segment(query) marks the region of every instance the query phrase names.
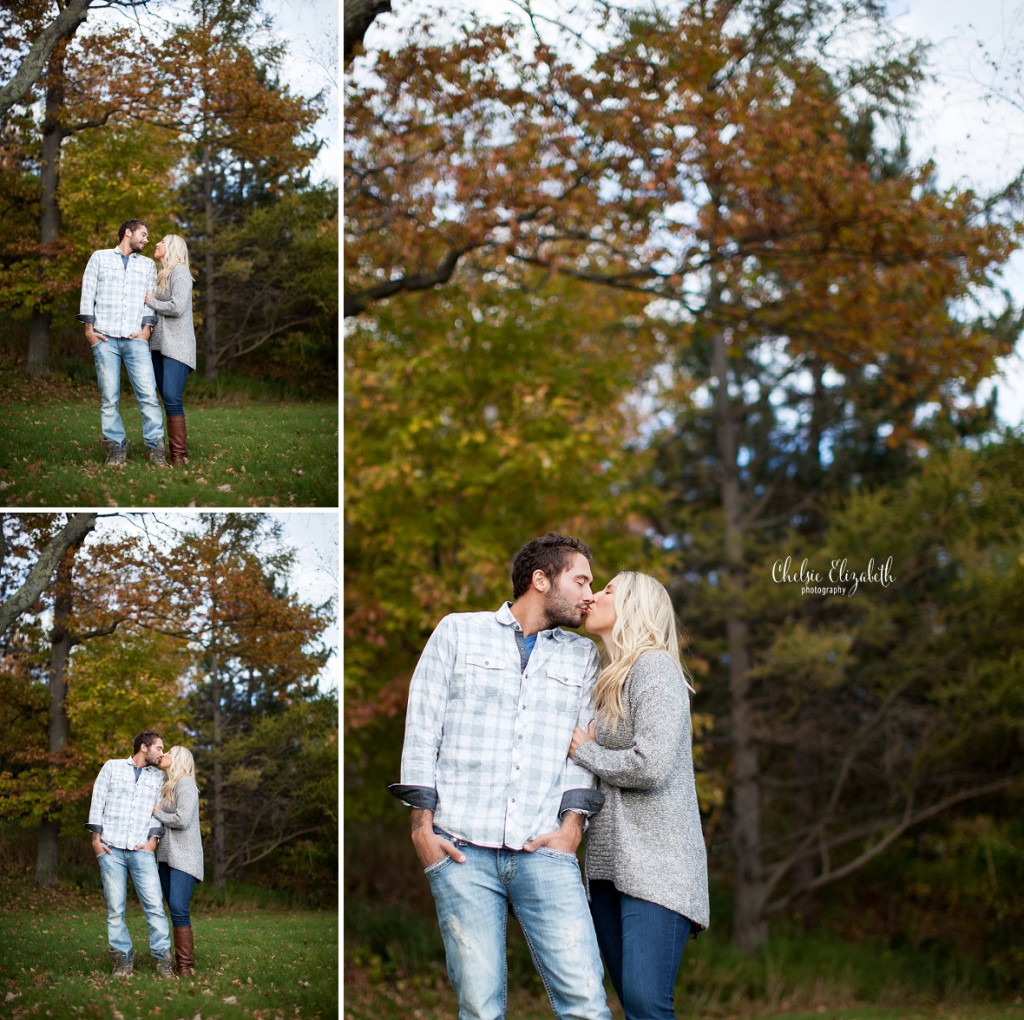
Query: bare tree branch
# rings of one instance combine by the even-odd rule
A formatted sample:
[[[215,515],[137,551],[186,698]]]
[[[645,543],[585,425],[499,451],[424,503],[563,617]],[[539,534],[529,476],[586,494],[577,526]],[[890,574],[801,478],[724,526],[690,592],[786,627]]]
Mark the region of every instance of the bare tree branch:
[[[1024,776],[1003,777],[990,783],[960,791],[917,811],[913,811],[912,796],[908,801],[902,818],[880,838],[855,857],[840,867],[833,869],[827,864],[815,878],[796,885],[780,898],[767,904],[764,913],[773,913],[783,909],[799,896],[841,879],[856,871],[880,854],[909,829],[937,815],[962,802],[995,793],[1024,781]]]

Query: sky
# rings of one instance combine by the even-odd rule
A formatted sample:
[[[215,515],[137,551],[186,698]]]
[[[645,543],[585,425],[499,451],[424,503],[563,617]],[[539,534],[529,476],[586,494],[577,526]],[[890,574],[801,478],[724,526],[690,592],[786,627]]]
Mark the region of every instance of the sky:
[[[1015,62],[1019,71],[1024,61],[1024,0],[887,0],[887,12],[893,26],[905,35],[931,43],[929,65],[937,81],[922,88],[914,122],[910,130],[911,152],[917,161],[935,158],[941,185],[971,187],[980,193],[996,189],[1024,167],[1024,80],[1009,73]],[[999,413],[1002,421],[1019,426],[1024,419],[1024,344],[1019,344],[1017,353],[999,362],[1004,377],[999,386]],[[421,0],[393,0],[393,14],[378,17],[365,37],[368,48],[402,41],[401,25],[434,6]],[[443,9],[446,24],[457,25],[463,12],[477,11],[491,19],[523,17],[517,0],[448,0]],[[1019,304],[1024,303],[1024,253],[1015,255],[1001,281]],[[1002,85],[1018,105],[998,100],[985,101],[995,83]],[[988,54],[1008,69],[1001,81],[995,82],[985,60]],[[535,9],[554,14],[554,0],[533,0]]]
[[[297,93],[309,96],[326,89],[326,112],[314,126],[314,133],[325,142],[313,167],[313,179],[338,183],[341,165],[339,71],[340,62],[339,21],[340,0],[264,0],[265,10],[273,17],[277,34],[287,45],[288,57],[281,75]]]
[[[911,142],[911,153],[919,159],[935,158],[941,184],[973,187],[980,193],[998,189],[1024,167],[1024,82],[1019,75],[1024,59],[1024,0],[889,0],[889,11],[895,25],[909,36],[928,40],[933,46],[930,61],[938,79],[923,88]],[[1002,421],[1019,426],[1024,420],[1024,342],[1018,342],[1017,352],[999,363],[1005,378],[999,385],[999,410]],[[1024,253],[1015,254],[1002,281],[1019,305],[1024,301]],[[989,55],[1006,70],[996,77],[985,61]],[[1008,93],[1015,103],[996,99],[986,102],[985,97],[998,91]]]

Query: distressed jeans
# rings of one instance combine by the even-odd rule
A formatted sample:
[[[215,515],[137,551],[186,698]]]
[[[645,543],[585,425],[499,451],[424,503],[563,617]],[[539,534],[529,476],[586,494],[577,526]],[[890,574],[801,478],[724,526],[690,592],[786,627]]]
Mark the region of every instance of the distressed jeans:
[[[681,960],[689,936],[691,924],[686,917],[654,903],[623,894],[610,881],[590,881],[591,909],[601,951],[627,1020],[674,1020],[674,989]]]
[[[96,343],[92,348],[101,398],[101,427],[104,438],[122,446],[126,443],[126,433],[119,411],[121,376],[121,365],[125,366],[143,421],[143,438],[148,447],[155,447],[164,437],[163,416],[157,394],[157,388],[149,346],[146,340],[110,337]]]
[[[612,1020],[604,990],[601,961],[576,855],[543,847],[533,852],[481,847],[445,836],[465,853],[466,861],[458,864],[448,856],[425,870],[434,897],[446,954],[448,973],[459,1000],[459,1020],[504,1020],[507,994],[506,926],[509,907],[518,919],[555,1012],[561,1020]]]
[[[131,850],[111,848],[112,853],[103,853],[97,857],[107,908],[107,929],[110,948],[126,955],[131,954],[132,942],[125,920],[127,901],[127,880],[130,875],[148,925],[150,950],[155,959],[162,959],[171,946],[168,921],[164,912],[156,858],[155,854],[145,850]]]

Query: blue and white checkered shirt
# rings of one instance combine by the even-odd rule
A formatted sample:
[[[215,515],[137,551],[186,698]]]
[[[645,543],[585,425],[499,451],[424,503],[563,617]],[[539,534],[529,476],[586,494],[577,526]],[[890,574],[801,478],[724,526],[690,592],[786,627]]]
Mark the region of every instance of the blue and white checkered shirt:
[[[120,249],[115,248],[96,251],[91,255],[83,276],[80,306],[78,320],[84,323],[93,323],[95,330],[110,337],[128,337],[142,329],[144,325],[156,325],[156,314],[144,304],[145,295],[156,288],[156,266],[152,259],[137,253],[130,254],[126,266]]]
[[[593,641],[561,629],[542,631],[524,668],[521,650],[522,631],[507,602],[498,612],[450,614],[440,622],[425,647],[411,680],[401,770],[401,783],[392,785],[391,791],[410,807],[433,809],[435,824],[453,836],[481,846],[520,849],[530,838],[559,828],[561,812],[574,809],[586,815],[598,811],[603,799],[596,789],[596,778],[566,757],[576,724],[586,729],[593,715],[591,694],[599,669],[599,657]]]
[[[161,791],[165,777],[161,769],[151,766],[144,767],[136,780],[133,758],[108,760],[101,769],[93,787],[91,804],[86,828],[102,835],[103,842],[112,847],[133,850],[153,835],[163,835],[163,825],[151,816]]]

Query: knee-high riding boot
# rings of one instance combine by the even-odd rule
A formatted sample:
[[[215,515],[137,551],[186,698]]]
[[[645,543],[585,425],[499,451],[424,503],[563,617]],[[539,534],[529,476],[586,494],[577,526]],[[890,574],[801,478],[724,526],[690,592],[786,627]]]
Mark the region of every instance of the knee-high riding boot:
[[[186,420],[184,415],[167,416],[167,427],[170,451],[169,463],[173,465],[186,464],[188,459]]]
[[[176,927],[172,928],[175,953],[175,973],[180,976],[195,976],[195,967],[193,937],[193,930],[191,926]]]

